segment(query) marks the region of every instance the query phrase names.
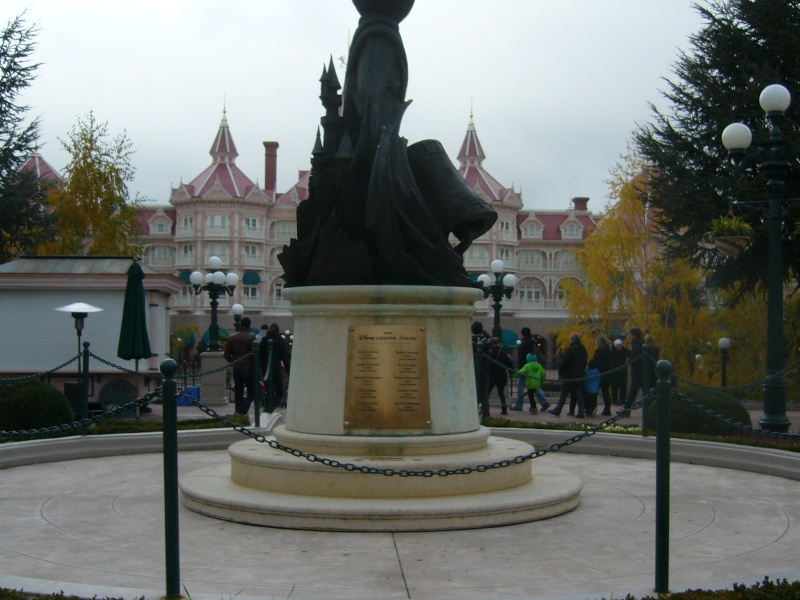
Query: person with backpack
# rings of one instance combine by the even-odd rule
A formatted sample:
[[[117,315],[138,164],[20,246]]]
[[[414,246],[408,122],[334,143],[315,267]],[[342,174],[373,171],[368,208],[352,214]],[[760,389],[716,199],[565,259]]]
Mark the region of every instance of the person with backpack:
[[[537,355],[531,353],[526,356],[526,363],[516,374],[524,377],[528,397],[530,404],[530,412],[537,415],[536,398],[540,401],[542,411],[545,411],[550,405],[544,393],[541,388],[542,383],[546,376],[546,372],[544,368],[538,360]],[[512,410],[521,410],[521,407],[512,407]]]

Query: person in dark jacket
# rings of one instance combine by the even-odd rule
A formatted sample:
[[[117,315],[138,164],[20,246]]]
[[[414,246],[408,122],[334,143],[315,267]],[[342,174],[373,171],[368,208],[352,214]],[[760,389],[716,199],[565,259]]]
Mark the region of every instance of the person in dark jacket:
[[[627,372],[627,367],[622,368],[626,363],[630,355],[630,350],[625,347],[621,339],[616,339],[611,350],[610,357],[610,368],[613,372],[609,374],[611,390],[612,404],[622,406],[627,396],[627,383],[628,379]]]
[[[287,377],[290,372],[290,364],[291,358],[285,340],[280,332],[280,328],[276,323],[272,323],[269,327],[259,346],[259,352],[263,377],[268,387],[265,396],[265,405],[264,410],[271,413],[275,407],[286,406],[285,389],[282,370],[286,371]],[[269,390],[273,391],[273,404],[269,402]],[[269,351],[272,347],[272,360],[269,364]]]
[[[254,369],[251,358],[243,358],[252,351],[254,341],[256,337],[250,330],[251,320],[247,317],[242,317],[240,324],[240,330],[230,336],[222,356],[229,362],[237,361],[233,368],[235,412],[242,415],[248,414],[255,390]],[[243,394],[247,387],[247,397]]]
[[[603,411],[600,413],[604,416],[611,416],[611,410],[610,377],[603,375],[610,369],[611,361],[611,348],[608,339],[601,335],[596,338],[596,349],[592,357],[595,365],[601,374],[600,385],[600,390],[604,405]]]
[[[643,373],[644,369],[643,360],[643,349],[644,337],[641,329],[634,327],[629,330],[629,334],[631,339],[631,352],[629,360],[630,366],[630,386],[623,410],[617,412],[629,414],[631,406],[636,399],[639,390],[643,388]]]
[[[492,389],[496,387],[501,404],[501,415],[508,415],[508,408],[506,402],[505,388],[508,382],[508,372],[513,366],[512,360],[503,348],[499,338],[495,337],[493,340],[493,346],[489,351],[488,355],[492,360],[490,363],[490,373],[489,394],[491,394]]]
[[[472,339],[473,357],[475,372],[477,401],[481,417],[487,419],[490,415],[489,408],[490,374],[490,361],[486,359],[493,345],[492,338],[486,333],[481,322],[476,321],[471,325]]]
[[[572,333],[569,338],[570,342],[569,346],[563,355],[558,371],[559,378],[562,382],[562,387],[558,402],[555,408],[547,412],[559,417],[568,395],[575,401],[577,408],[576,418],[584,418],[585,412],[582,391],[584,383],[581,379],[584,377],[589,354],[582,343],[578,333]]]

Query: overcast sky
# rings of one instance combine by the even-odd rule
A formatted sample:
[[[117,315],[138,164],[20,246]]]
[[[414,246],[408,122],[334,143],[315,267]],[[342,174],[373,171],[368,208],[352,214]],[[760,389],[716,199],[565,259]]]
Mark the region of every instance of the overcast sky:
[[[296,182],[298,170],[308,169],[316,128],[323,111],[318,99],[321,68],[334,56],[342,83],[345,75],[338,58],[346,53],[349,36],[357,26],[358,14],[350,0],[4,0],[0,9],[2,25],[27,8],[27,21],[38,23],[37,79],[21,99],[41,121],[41,153],[60,172],[69,160],[60,145],[78,117],[90,111],[114,133],[126,132],[133,144],[136,173],[130,192],[166,204],[171,186],[190,181],[210,163],[209,150],[226,104],[229,123],[239,152],[237,164],[250,178],[264,184],[263,140],[279,141],[278,190],[284,191]],[[664,107],[660,93],[680,50],[689,50],[688,36],[702,27],[691,0],[420,0],[400,26],[410,63],[408,98],[413,100],[402,122],[401,133],[410,143],[429,138],[441,140],[454,162],[473,110],[477,131],[487,157],[483,166],[503,184],[522,191],[527,209],[566,208],[572,196],[590,196],[589,208],[599,213],[608,200],[608,172],[619,160],[636,125],[651,119],[648,101]]]

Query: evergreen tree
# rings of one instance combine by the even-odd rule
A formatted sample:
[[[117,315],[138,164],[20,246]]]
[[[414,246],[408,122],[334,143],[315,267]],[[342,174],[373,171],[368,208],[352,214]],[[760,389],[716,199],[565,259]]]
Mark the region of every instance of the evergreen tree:
[[[24,14],[10,20],[0,35],[0,262],[6,262],[22,254],[34,252],[41,243],[53,237],[52,217],[43,205],[45,195],[43,182],[38,181],[35,174],[19,172],[21,165],[34,152],[38,128],[38,118],[25,125],[25,117],[28,107],[18,103],[19,96],[33,81],[38,64],[29,62],[35,48],[36,27],[24,25]]]
[[[668,79],[664,95],[672,105],[668,111],[662,112],[653,107],[655,122],[641,126],[635,134],[636,145],[657,175],[650,180],[646,201],[661,210],[658,221],[659,231],[668,244],[670,255],[690,258],[694,264],[707,269],[710,283],[742,294],[765,287],[768,257],[766,220],[766,181],[751,164],[740,171],[730,161],[720,139],[724,127],[733,122],[745,122],[753,130],[756,140],[767,135],[764,114],[758,103],[761,90],[769,84],[780,83],[800,97],[800,0],[708,0],[706,5],[695,5],[705,22],[702,30],[690,38],[691,51],[680,54],[674,68],[675,79]],[[734,259],[720,254],[706,239],[712,219],[731,213],[745,218],[754,229],[753,241],[747,250]],[[797,230],[800,202],[784,201],[783,249],[785,276],[796,281],[800,273],[800,241]],[[781,133],[792,143],[797,143],[800,130],[800,111],[795,103],[787,113]],[[800,174],[795,168],[787,178],[787,197],[800,197]]]
[[[129,199],[127,183],[133,179],[134,169],[131,163],[132,145],[125,132],[110,139],[107,123],[99,123],[91,110],[85,118],[79,118],[66,140],[61,140],[62,145],[72,158],[65,169],[65,184],[51,193],[49,199],[57,217],[58,240],[39,249],[42,254],[61,255],[127,255],[140,253],[138,221],[139,201]]]

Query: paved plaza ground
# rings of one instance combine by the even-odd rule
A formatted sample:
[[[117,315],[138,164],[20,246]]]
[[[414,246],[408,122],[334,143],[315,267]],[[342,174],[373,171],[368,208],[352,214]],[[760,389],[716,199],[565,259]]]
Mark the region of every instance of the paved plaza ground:
[[[560,517],[519,525],[475,530],[415,533],[347,533],[298,531],[248,526],[208,518],[180,508],[181,580],[191,598],[393,599],[474,598],[619,598],[630,592],[641,595],[653,592],[654,572],[655,465],[652,460],[559,453],[534,460],[534,474],[556,467],[578,474],[585,483],[578,509]],[[22,466],[4,470],[0,519],[0,586],[39,592],[63,592],[85,596],[157,597],[165,592],[162,463],[160,454],[136,454]],[[672,463],[670,581],[672,591],[698,587],[714,588],[758,581],[765,575],[800,580],[800,482],[766,475],[690,464]],[[181,473],[228,461],[226,450],[180,452]],[[199,414],[195,407],[179,407],[182,419]],[[149,418],[160,418],[158,405]],[[793,413],[789,419],[796,424],[800,415]]]

